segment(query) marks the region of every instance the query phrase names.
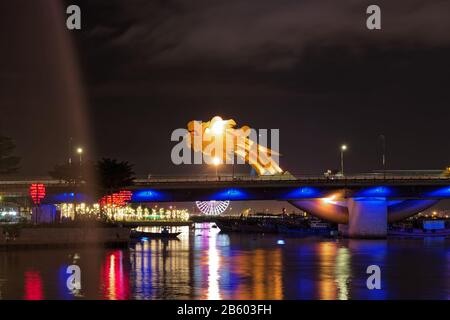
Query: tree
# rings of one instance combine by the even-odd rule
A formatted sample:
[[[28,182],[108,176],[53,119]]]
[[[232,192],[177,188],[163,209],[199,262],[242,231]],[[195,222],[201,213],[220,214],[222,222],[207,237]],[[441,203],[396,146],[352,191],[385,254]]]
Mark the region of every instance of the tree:
[[[107,193],[110,194],[116,192],[125,187],[133,185],[134,177],[133,165],[126,161],[119,161],[115,159],[106,158],[102,158],[102,160],[98,161],[96,168],[97,168],[97,176],[99,180],[101,189],[103,194]]]
[[[49,175],[53,178],[59,180],[65,181],[71,183],[75,183],[81,180],[82,178],[81,173],[81,169],[79,165],[72,165],[67,163],[65,164],[58,164],[54,166],[53,170],[49,171]]]
[[[9,174],[16,173],[19,169],[20,157],[12,156],[16,146],[12,138],[0,135],[0,174]]]

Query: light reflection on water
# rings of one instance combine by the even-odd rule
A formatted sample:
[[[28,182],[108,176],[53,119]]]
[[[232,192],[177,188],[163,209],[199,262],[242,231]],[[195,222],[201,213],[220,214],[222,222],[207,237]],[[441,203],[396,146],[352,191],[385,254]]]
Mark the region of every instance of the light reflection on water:
[[[109,299],[113,300],[132,299],[337,299],[382,299],[425,298],[448,299],[450,295],[450,254],[448,250],[449,239],[430,240],[394,240],[384,241],[305,239],[266,235],[242,234],[222,234],[208,224],[204,224],[193,230],[188,227],[173,227],[170,232],[182,232],[178,240],[155,240],[141,241],[131,244],[129,248],[113,249],[96,248],[20,250],[0,251],[0,299]],[[367,290],[366,285],[366,268],[372,264],[380,265],[382,272],[382,290]],[[69,290],[66,286],[67,276],[65,269],[74,262],[81,267],[82,290],[78,291]],[[142,228],[146,231],[158,232],[161,228]],[[278,245],[280,238],[284,241],[285,245]]]
[[[216,246],[217,236],[217,232],[212,231],[209,236],[208,247],[208,262],[207,260],[208,268],[208,292],[207,299],[212,300],[220,300],[221,298],[219,284],[219,271],[221,259],[220,258],[219,252]]]

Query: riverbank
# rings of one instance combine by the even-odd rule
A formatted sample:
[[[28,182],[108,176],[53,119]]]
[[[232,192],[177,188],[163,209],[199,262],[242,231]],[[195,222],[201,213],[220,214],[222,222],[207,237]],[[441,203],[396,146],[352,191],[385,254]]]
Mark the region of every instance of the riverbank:
[[[129,228],[134,228],[142,226],[143,227],[162,227],[166,226],[169,227],[174,226],[172,227],[183,226],[190,226],[195,222],[189,221],[135,221],[131,222],[129,221],[126,221],[122,222],[117,222],[124,227]]]
[[[67,223],[69,224],[41,225],[20,225],[0,226],[0,248],[55,247],[66,247],[94,245],[113,246],[123,246],[127,245],[130,239],[130,229],[112,224],[101,224]]]
[[[437,237],[450,237],[450,229],[434,230],[410,229],[412,230],[389,230],[388,233],[388,237],[393,237],[412,238],[416,238]]]

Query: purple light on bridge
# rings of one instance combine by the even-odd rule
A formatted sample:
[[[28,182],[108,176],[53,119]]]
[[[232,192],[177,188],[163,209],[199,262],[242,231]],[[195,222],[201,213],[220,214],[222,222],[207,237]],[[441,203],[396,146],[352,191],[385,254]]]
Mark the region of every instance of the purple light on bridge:
[[[140,191],[134,192],[131,201],[134,202],[156,201],[161,201],[166,200],[167,196],[163,193],[159,191],[153,190],[142,190]]]
[[[441,188],[433,191],[429,193],[429,196],[433,197],[446,198],[450,197],[450,186],[446,186],[448,187]]]
[[[300,187],[288,193],[285,198],[288,199],[303,199],[314,198],[318,198],[322,197],[321,193],[318,189],[310,187]]]
[[[364,189],[360,191],[355,195],[358,197],[366,197],[370,198],[377,197],[388,197],[393,195],[393,193],[392,189],[384,186],[378,186],[372,188]]]
[[[214,194],[212,198],[215,200],[244,200],[248,198],[248,197],[247,193],[241,190],[234,188],[232,189],[227,189],[223,191]]]

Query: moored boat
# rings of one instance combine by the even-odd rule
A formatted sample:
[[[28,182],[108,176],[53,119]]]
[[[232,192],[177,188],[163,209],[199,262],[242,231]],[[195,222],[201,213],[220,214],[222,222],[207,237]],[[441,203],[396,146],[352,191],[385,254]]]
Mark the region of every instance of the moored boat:
[[[180,232],[176,232],[172,233],[168,232],[146,232],[142,231],[132,230],[130,234],[130,238],[133,239],[140,239],[144,238],[153,239],[178,239],[178,236],[182,233]]]
[[[411,223],[405,223],[395,226],[390,227],[388,231],[388,236],[401,237],[412,237],[416,238],[429,237],[450,237],[450,229],[448,226],[448,221],[441,219],[435,219],[433,220],[424,220],[419,223],[415,223],[415,226]]]
[[[329,224],[316,222],[315,224],[310,224],[309,221],[298,217],[271,217],[250,216],[243,218],[218,218],[215,222],[221,231],[222,232],[241,232],[245,233],[249,232],[260,233],[285,233],[301,235],[329,235],[333,229]]]

